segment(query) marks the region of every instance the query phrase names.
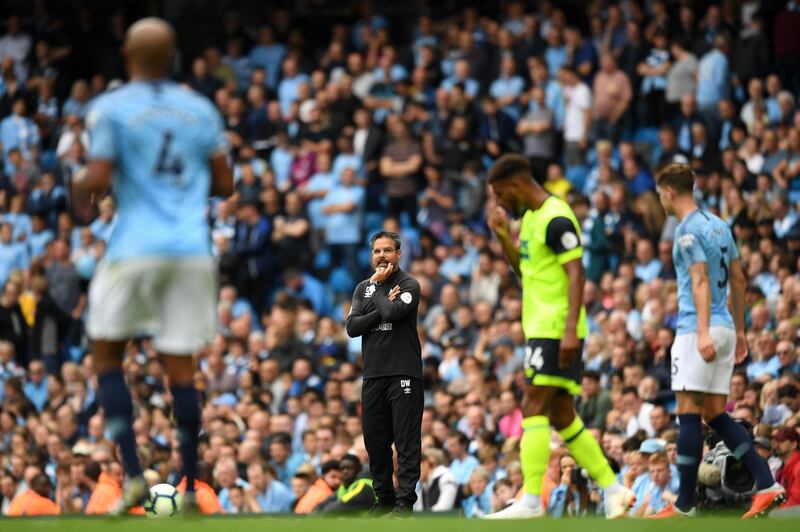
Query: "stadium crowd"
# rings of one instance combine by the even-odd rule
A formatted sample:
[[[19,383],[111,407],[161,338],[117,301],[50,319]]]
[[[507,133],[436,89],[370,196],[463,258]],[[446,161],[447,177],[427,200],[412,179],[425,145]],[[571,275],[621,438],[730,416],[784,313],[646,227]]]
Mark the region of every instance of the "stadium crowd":
[[[728,410],[753,431],[756,445],[789,493],[788,506],[800,505],[800,217],[800,3],[793,1],[651,1],[529,2],[510,0],[479,8],[423,1],[413,13],[388,2],[354,1],[311,33],[302,18],[325,2],[172,17],[182,46],[173,77],[214,101],[224,119],[235,165],[236,194],[208,202],[214,252],[220,267],[219,331],[211,345],[197,356],[196,386],[203,392],[200,502],[209,511],[260,513],[365,510],[373,503],[361,470],[367,460],[359,417],[360,343],[343,332],[353,288],[369,271],[368,234],[385,227],[403,235],[402,266],[421,283],[420,323],[426,394],[418,510],[464,513],[473,518],[500,509],[515,497],[523,483],[518,459],[525,340],[520,323],[520,287],[484,222],[485,170],[503,152],[524,153],[548,192],[568,200],[582,225],[589,325],[579,413],[638,497],[633,515],[655,514],[677,494],[676,436],[669,350],[675,334],[677,291],[671,253],[675,220],[666,217],[655,192],[654,173],[664,162],[689,161],[697,174],[696,199],[730,223],[746,274],[748,359],[735,370]],[[23,14],[5,13],[0,44],[0,141],[3,155],[0,207],[0,513],[103,513],[119,495],[123,472],[98,407],[90,344],[84,330],[86,289],[115,224],[115,206],[111,196],[89,205],[69,202],[69,179],[85,162],[92,97],[123,82],[119,42],[135,13],[64,12],[40,0]],[[150,481],[177,483],[180,460],[163,371],[146,337],[129,345],[125,368],[136,406],[134,430]],[[595,513],[600,494],[554,437],[544,496],[550,516]],[[706,505],[735,505],[753,485],[728,486],[723,479],[708,481]]]

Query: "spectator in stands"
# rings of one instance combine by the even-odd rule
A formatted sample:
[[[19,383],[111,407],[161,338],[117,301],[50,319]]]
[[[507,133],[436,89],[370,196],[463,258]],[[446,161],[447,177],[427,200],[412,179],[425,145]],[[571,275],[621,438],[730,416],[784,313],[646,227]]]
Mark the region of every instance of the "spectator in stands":
[[[334,185],[327,193],[321,205],[322,212],[325,216],[325,231],[326,245],[330,250],[332,264],[344,264],[352,282],[356,282],[360,277],[360,269],[357,261],[358,249],[361,243],[360,221],[364,206],[364,188],[356,183],[355,169],[346,166],[339,177],[340,181],[338,185]]]
[[[555,157],[555,133],[554,114],[546,105],[544,88],[535,86],[531,90],[531,99],[534,106],[517,124],[516,134],[521,137],[523,145],[523,154],[530,159],[532,169],[536,178],[543,182],[548,166]]]
[[[254,66],[259,66],[264,69],[266,77],[266,84],[270,89],[275,90],[278,86],[278,78],[280,73],[280,69],[287,51],[286,45],[276,41],[275,30],[270,26],[263,26],[259,29],[258,38],[258,43],[251,50],[249,54],[250,60]]]
[[[484,516],[491,512],[492,508],[491,503],[491,490],[489,489],[489,476],[486,468],[482,466],[478,466],[472,472],[470,476],[468,485],[466,489],[467,498],[463,501],[462,506],[465,517],[470,518],[479,518]]]
[[[459,485],[463,486],[468,483],[474,469],[480,465],[477,459],[469,453],[469,440],[463,432],[457,431],[450,434],[447,439],[447,450],[452,460],[450,467]]]
[[[338,461],[331,460],[321,465],[321,476],[313,484],[302,498],[298,500],[294,510],[295,514],[309,514],[323,501],[332,495],[334,491],[338,489],[341,484],[341,472]]]
[[[70,96],[65,102],[62,108],[61,113],[63,117],[75,116],[82,121],[86,118],[90,93],[88,84],[84,79],[80,79],[74,82],[70,91]]]
[[[55,502],[48,497],[51,489],[51,483],[47,476],[38,471],[32,478],[29,483],[30,487],[15,497],[11,502],[9,506],[7,515],[12,517],[27,516],[58,515],[62,511]]]
[[[465,59],[460,59],[455,62],[453,74],[442,81],[441,88],[450,91],[458,84],[464,86],[462,87],[469,99],[473,99],[477,97],[481,88],[479,82],[470,76],[471,71],[469,62]]]
[[[566,67],[561,69],[559,76],[563,89],[565,102],[564,125],[565,163],[567,167],[585,164],[585,155],[588,145],[592,121],[592,95],[588,86],[582,82],[575,71]]]
[[[586,427],[604,429],[607,415],[612,408],[611,399],[609,393],[601,388],[600,383],[600,375],[595,371],[584,371],[582,379],[582,389],[580,402],[577,410]]]
[[[287,487],[277,480],[275,469],[270,465],[257,461],[248,466],[247,473],[250,486],[245,490],[245,504],[248,511],[256,513],[272,513],[289,512],[294,498],[292,492]]]
[[[665,96],[666,100],[673,108],[678,106],[678,105],[686,95],[695,94],[697,80],[696,75],[698,67],[698,63],[697,59],[691,52],[685,38],[675,38],[671,44],[671,53],[674,58],[667,75],[667,86]]]
[[[546,511],[551,517],[578,516],[587,515],[590,501],[590,494],[587,488],[586,479],[582,478],[581,474],[574,459],[569,454],[565,454],[558,459],[560,473],[559,482],[550,493]]]
[[[645,517],[656,514],[669,503],[674,502],[678,489],[678,479],[671,473],[669,461],[665,452],[657,452],[648,458],[648,470],[649,478],[645,481],[641,490],[637,492],[642,494],[642,498],[638,497],[631,511],[631,515]]]
[[[30,161],[32,157],[32,151],[35,151],[40,139],[38,126],[26,115],[27,111],[26,101],[20,97],[14,101],[10,115],[3,118],[0,122],[0,143],[2,144],[4,159],[4,164],[7,168],[10,163],[9,154],[11,149],[16,148],[20,150],[24,160]]]
[[[335,492],[316,506],[315,513],[334,514],[345,514],[362,513],[372,509],[375,505],[377,499],[372,486],[372,479],[361,477],[361,460],[356,456],[348,454],[341,458],[339,465],[341,472],[341,484]]]
[[[594,139],[610,139],[617,142],[626,124],[625,117],[633,96],[630,81],[625,73],[618,68],[615,57],[609,53],[601,54],[600,69],[593,82],[593,131],[592,135]]]
[[[422,166],[422,158],[420,146],[416,141],[410,138],[407,125],[400,116],[391,115],[387,121],[387,128],[391,134],[391,139],[386,146],[380,159],[380,173],[386,178],[386,190],[389,200],[389,214],[399,219],[404,212],[408,218],[407,222],[415,226],[417,222],[416,189],[416,178]]]
[[[729,97],[730,79],[729,63],[727,56],[729,49],[729,42],[724,35],[720,34],[714,37],[714,48],[702,56],[698,64],[698,80],[696,98],[699,111],[713,132],[717,132],[716,125],[720,122],[717,113],[717,103]]]
[[[309,79],[307,75],[299,71],[298,58],[291,54],[287,54],[286,58],[283,61],[282,78],[277,88],[278,97],[281,107],[281,114],[284,116],[288,115],[291,103],[298,100],[301,86],[308,83]]]
[[[798,444],[800,438],[795,428],[788,427],[784,427],[777,432],[773,437],[776,447],[776,453],[783,461],[783,468],[779,477],[779,480],[786,490],[788,498],[785,504],[786,508],[800,505],[800,447]]]
[[[453,510],[458,499],[460,488],[456,479],[447,464],[447,458],[442,450],[434,448],[427,448],[422,455],[420,481],[417,492],[418,498],[413,511],[447,512]]]
[[[621,398],[623,420],[626,420],[626,432],[629,437],[634,435],[639,430],[644,430],[650,438],[654,435],[654,430],[651,424],[650,414],[654,406],[650,403],[644,402],[639,396],[637,389],[633,386],[628,386],[622,390],[622,400]]]

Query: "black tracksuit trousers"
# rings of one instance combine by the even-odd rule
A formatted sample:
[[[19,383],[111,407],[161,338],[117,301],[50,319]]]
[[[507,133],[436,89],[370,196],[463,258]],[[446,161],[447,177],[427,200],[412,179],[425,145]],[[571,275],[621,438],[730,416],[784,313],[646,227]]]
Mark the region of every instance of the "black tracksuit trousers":
[[[370,460],[370,469],[375,493],[381,506],[413,506],[417,498],[415,489],[420,476],[421,450],[421,426],[424,400],[422,380],[400,375],[365,379],[362,388],[362,424],[365,444]],[[393,483],[393,455],[391,446],[394,442],[398,455],[398,478],[399,484],[396,494]]]

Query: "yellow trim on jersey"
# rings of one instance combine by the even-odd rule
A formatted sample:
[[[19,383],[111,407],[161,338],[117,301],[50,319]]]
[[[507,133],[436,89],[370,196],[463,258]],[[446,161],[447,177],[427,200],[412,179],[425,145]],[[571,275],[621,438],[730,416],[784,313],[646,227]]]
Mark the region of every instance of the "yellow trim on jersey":
[[[536,374],[533,379],[532,384],[539,386],[550,386],[564,389],[572,395],[580,395],[581,391],[581,385],[577,383],[573,380],[565,377],[547,375],[543,374]]]

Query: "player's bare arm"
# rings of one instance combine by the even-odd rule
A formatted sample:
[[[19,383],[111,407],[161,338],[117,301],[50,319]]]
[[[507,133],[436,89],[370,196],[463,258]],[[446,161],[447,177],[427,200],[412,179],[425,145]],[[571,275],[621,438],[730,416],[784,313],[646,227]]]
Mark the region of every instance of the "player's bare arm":
[[[581,259],[575,259],[564,264],[563,267],[569,279],[568,301],[569,305],[564,334],[560,343],[559,364],[561,368],[569,367],[580,353],[580,341],[577,335],[577,327],[583,303],[583,293],[585,281],[585,274]]]
[[[74,191],[79,194],[90,194],[103,195],[110,189],[114,165],[112,161],[108,160],[91,160],[88,165],[77,172],[74,176],[72,183]]]
[[[211,171],[211,196],[230,196],[234,190],[234,177],[226,155],[222,153],[218,153],[209,159],[209,163]]]
[[[746,341],[744,316],[745,310],[745,289],[746,283],[744,274],[739,259],[732,260],[729,268],[730,272],[731,306],[731,311],[736,331],[735,361],[738,364],[744,361],[748,354],[747,339]]]
[[[703,358],[706,362],[712,362],[716,355],[716,349],[709,331],[710,323],[710,304],[711,298],[707,264],[704,262],[699,262],[692,265],[689,269],[691,278],[692,292],[697,314],[697,348]]]

